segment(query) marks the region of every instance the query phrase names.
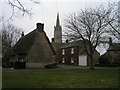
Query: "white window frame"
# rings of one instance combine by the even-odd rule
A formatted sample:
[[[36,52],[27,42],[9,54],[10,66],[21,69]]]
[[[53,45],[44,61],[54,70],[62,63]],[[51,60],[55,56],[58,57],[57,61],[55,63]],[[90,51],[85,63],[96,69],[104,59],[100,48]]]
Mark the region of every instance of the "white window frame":
[[[65,62],[65,58],[63,56],[62,61],[63,65]]]
[[[72,56],[71,58],[71,62],[73,65],[74,61],[74,58]]]
[[[65,55],[65,49],[62,49],[62,55]]]
[[[74,48],[71,48],[71,54],[74,54]]]

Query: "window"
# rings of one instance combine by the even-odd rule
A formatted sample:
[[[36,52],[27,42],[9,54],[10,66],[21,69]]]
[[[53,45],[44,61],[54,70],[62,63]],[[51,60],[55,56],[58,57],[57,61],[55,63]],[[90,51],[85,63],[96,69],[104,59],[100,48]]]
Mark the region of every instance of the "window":
[[[63,56],[62,61],[62,63],[65,63],[65,58]]]
[[[22,60],[21,58],[21,62],[24,62],[23,58]]]
[[[62,55],[66,54],[65,53],[65,49],[62,49]]]
[[[74,60],[72,56],[71,59],[71,63],[74,63]]]
[[[74,54],[74,48],[71,48],[71,54]]]
[[[117,51],[113,52],[116,54],[117,54]]]

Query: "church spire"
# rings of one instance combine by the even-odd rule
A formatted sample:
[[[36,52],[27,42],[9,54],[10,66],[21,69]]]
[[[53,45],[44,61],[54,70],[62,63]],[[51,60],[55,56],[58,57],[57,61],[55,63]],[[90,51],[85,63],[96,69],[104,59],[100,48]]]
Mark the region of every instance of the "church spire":
[[[57,15],[56,26],[60,26],[59,15],[59,13],[57,13]]]
[[[60,24],[59,17],[59,13],[57,13],[56,26],[54,26],[54,41],[57,43],[62,43],[62,28]]]

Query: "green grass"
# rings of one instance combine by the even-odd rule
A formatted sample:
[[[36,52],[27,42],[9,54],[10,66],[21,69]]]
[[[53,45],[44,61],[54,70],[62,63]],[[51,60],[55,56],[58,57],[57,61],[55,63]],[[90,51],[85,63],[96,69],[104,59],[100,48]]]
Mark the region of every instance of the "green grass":
[[[2,72],[0,70],[0,90],[1,90],[2,86],[2,82],[1,84],[2,80]]]
[[[118,86],[118,69],[116,68],[106,68],[104,69],[98,69],[92,70],[84,69],[80,69],[62,70],[51,70],[43,71],[29,72],[25,72],[7,73],[3,73],[3,84],[2,82],[3,88],[117,88]]]

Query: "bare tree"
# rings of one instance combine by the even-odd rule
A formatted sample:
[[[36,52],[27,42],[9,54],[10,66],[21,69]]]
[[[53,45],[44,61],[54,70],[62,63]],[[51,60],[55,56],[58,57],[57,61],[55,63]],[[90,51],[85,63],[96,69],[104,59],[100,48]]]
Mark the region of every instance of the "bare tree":
[[[7,3],[11,6],[12,12],[11,16],[9,17],[8,21],[12,19],[16,13],[17,12],[21,12],[23,17],[25,14],[30,15],[32,15],[32,8],[31,7],[29,8],[24,4],[25,0],[7,0]],[[30,2],[34,4],[40,4],[40,1],[38,0],[27,0]],[[3,15],[1,18],[0,16],[0,20],[3,20],[4,19]]]
[[[19,28],[18,28],[11,24],[6,24],[8,25],[3,25],[2,32],[2,56],[4,57],[5,54],[14,46],[21,36],[22,30]]]
[[[120,40],[120,1],[118,4],[114,3],[109,5],[109,8],[111,8],[110,12],[110,16],[106,18],[106,21],[109,23],[111,34],[112,35],[119,40]],[[112,23],[111,21],[112,19]]]
[[[93,55],[97,46],[102,43],[103,43],[104,40],[106,40],[108,32],[109,34],[110,32],[108,31],[110,31],[108,27],[109,27],[109,23],[113,22],[115,20],[113,19],[109,20],[109,22],[105,20],[109,17],[110,17],[112,10],[112,8],[106,8],[105,10],[105,8],[101,6],[99,7],[94,9],[90,8],[83,10],[76,15],[74,12],[74,14],[70,14],[66,20],[65,21],[65,25],[66,31],[64,31],[67,37],[71,40],[82,40],[87,54],[89,55],[90,59],[89,63],[90,69],[94,69],[94,64]]]

